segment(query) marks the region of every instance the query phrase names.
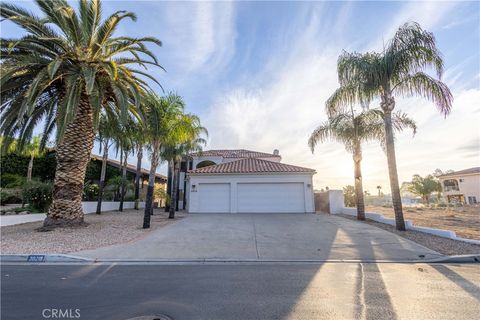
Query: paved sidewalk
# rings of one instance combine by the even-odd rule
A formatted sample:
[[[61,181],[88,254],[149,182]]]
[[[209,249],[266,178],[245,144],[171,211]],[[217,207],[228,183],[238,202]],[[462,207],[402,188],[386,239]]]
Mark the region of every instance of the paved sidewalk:
[[[79,256],[97,259],[200,259],[251,260],[390,260],[396,261],[430,259],[442,256],[436,252],[391,233],[378,228],[339,217],[321,214],[190,214],[180,221],[157,230],[141,240],[130,243],[71,253]]]

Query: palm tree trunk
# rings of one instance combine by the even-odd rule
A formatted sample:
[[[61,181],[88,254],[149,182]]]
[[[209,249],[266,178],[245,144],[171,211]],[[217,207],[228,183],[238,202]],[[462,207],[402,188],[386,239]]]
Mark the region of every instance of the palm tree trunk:
[[[384,119],[385,128],[386,144],[386,149],[389,173],[391,190],[392,194],[392,200],[395,216],[396,225],[396,229],[400,231],[406,231],[405,224],[403,214],[400,191],[398,177],[395,151],[393,131],[391,113],[394,107],[390,107],[383,112],[385,112]]]
[[[125,194],[126,194],[126,182],[127,184],[126,177],[126,172],[128,155],[128,151],[124,151],[123,154],[122,173],[122,178],[121,191],[120,198],[119,211],[122,212],[123,210]]]
[[[32,176],[33,166],[34,158],[33,154],[32,154],[29,161],[27,175],[27,181],[31,181],[32,180]]]
[[[57,162],[53,192],[53,200],[41,230],[48,230],[55,227],[73,226],[84,225],[84,216],[82,208],[82,197],[86,168],[89,161],[94,140],[93,119],[92,109],[89,103],[89,99],[86,95],[82,95],[74,119],[66,126],[63,139],[56,147],[56,158]]]
[[[177,195],[179,176],[179,167],[180,167],[177,163],[177,161],[173,161],[173,173],[172,178],[173,178],[172,182],[171,201],[169,211],[169,219],[174,219],[177,200]]]
[[[143,155],[143,146],[140,145],[137,151],[137,165],[136,169],[135,186],[135,209],[138,210],[139,208],[140,185],[141,172],[141,168]]]
[[[357,220],[365,220],[365,209],[364,198],[362,178],[361,167],[361,163],[362,157],[360,152],[359,145],[355,151],[353,156],[354,164],[354,170],[355,186],[356,198],[357,216]]]
[[[103,198],[104,189],[105,185],[106,171],[108,159],[108,139],[104,144],[104,150],[102,158],[102,163],[100,180],[99,185],[99,190],[97,202],[96,214],[101,214],[101,209]]]
[[[145,208],[144,213],[144,217],[143,228],[150,228],[151,215],[153,211],[153,202],[155,182],[155,175],[159,160],[159,149],[160,147],[158,143],[152,146],[153,150],[151,162],[151,166],[149,174],[149,180],[147,190]]]

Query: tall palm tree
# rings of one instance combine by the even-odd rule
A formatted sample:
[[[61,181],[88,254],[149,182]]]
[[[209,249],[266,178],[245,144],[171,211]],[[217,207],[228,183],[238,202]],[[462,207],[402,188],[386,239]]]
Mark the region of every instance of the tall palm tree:
[[[115,119],[109,119],[107,114],[103,113],[100,116],[98,131],[97,135],[97,139],[99,143],[99,152],[102,153],[102,162],[98,196],[96,214],[101,214],[101,209],[103,198],[105,186],[106,172],[108,160],[109,153],[109,149],[114,142],[115,136],[118,135],[119,130],[118,121]]]
[[[353,156],[354,166],[355,196],[356,196],[357,216],[357,220],[365,220],[365,212],[364,197],[361,168],[362,155],[361,144],[366,141],[373,140],[384,141],[383,112],[379,110],[369,110],[356,114],[352,107],[349,112],[339,113],[330,116],[328,120],[314,130],[309,139],[308,143],[313,153],[317,143],[326,141],[330,139],[343,143],[347,151],[351,152]],[[415,134],[416,128],[415,123],[404,114],[394,113],[393,118],[394,127],[398,132],[408,127],[412,128]]]
[[[149,177],[144,214],[143,228],[150,228],[150,217],[153,212],[154,191],[156,171],[160,160],[160,152],[162,144],[166,141],[172,139],[173,136],[179,136],[183,135],[181,126],[178,126],[178,120],[182,117],[185,106],[183,99],[178,95],[171,93],[164,97],[161,97],[152,92],[146,92],[142,104],[142,115],[147,146],[150,152],[151,158],[151,165],[149,173]]]
[[[127,190],[127,173],[128,157],[133,150],[134,149],[133,132],[135,128],[135,123],[132,117],[127,119],[123,121],[119,131],[117,133],[115,139],[115,144],[117,152],[117,155],[120,151],[120,170],[122,177],[121,181],[120,194],[119,211],[122,212],[123,211],[124,201]]]
[[[162,147],[161,154],[162,159],[168,161],[172,168],[172,186],[169,210],[169,219],[174,219],[175,215],[179,177],[180,165],[182,158],[192,152],[201,151],[206,144],[206,140],[200,136],[203,135],[208,136],[208,132],[206,128],[201,126],[199,117],[190,114],[186,114],[178,120],[177,126],[183,128],[183,135],[173,135],[169,137]]]
[[[405,97],[420,96],[433,102],[441,113],[448,115],[451,109],[453,97],[447,85],[440,81],[443,71],[443,62],[433,34],[422,29],[418,23],[407,23],[400,27],[381,53],[368,53],[364,54],[344,52],[339,58],[337,68],[340,86],[330,98],[327,104],[327,110],[333,112],[357,102],[371,101],[375,98],[380,98],[380,106],[384,113],[385,141],[389,172],[391,190],[397,230],[405,230],[396,162],[392,117],[392,113],[395,108],[395,96]],[[430,76],[426,71],[432,67],[436,72],[437,78]]]
[[[25,144],[21,150],[18,150],[21,154],[29,157],[29,162],[27,170],[27,181],[31,181],[32,179],[32,175],[33,169],[34,159],[42,155],[45,151],[41,144],[41,137],[39,136],[35,136],[31,141]]]
[[[132,141],[137,158],[135,181],[134,197],[135,199],[135,209],[137,210],[139,209],[140,193],[140,184],[142,165],[143,155],[143,151],[146,140],[145,130],[142,121],[136,121],[132,126],[132,131],[131,135]]]
[[[45,136],[56,129],[57,136],[56,149],[57,165],[54,183],[53,200],[44,223],[44,229],[69,225],[80,225],[84,223],[81,202],[85,171],[93,145],[96,127],[101,109],[110,112],[119,111],[123,116],[127,113],[130,100],[138,107],[140,100],[140,92],[149,88],[144,77],[156,82],[155,78],[134,67],[151,65],[160,67],[154,54],[146,47],[146,43],[161,45],[160,41],[152,37],[134,38],[113,34],[124,19],[136,20],[136,16],[132,12],[118,11],[102,20],[101,0],[79,0],[78,11],[65,0],[35,1],[43,16],[37,16],[13,4],[0,3],[0,15],[26,31],[26,35],[17,39],[1,39],[0,45],[1,61],[0,91],[1,97],[1,110],[0,132],[7,136],[17,136],[21,141],[30,136],[34,127],[43,120]]]

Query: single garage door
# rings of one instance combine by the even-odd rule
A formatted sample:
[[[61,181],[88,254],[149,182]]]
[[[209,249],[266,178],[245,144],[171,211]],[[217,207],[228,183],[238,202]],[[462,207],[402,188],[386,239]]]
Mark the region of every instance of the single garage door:
[[[199,198],[199,208],[198,212],[206,213],[213,212],[230,212],[230,183],[200,183],[198,188]]]
[[[237,196],[238,212],[267,212],[271,213],[280,212],[297,212],[301,213],[305,212],[305,208],[304,187],[303,183],[242,183],[237,185],[238,192]]]

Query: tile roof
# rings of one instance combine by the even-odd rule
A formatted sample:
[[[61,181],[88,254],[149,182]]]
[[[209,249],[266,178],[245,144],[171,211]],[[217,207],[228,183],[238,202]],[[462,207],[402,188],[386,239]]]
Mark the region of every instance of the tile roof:
[[[474,167],[472,168],[466,169],[449,173],[438,176],[440,177],[444,177],[460,175],[465,174],[469,174],[480,173],[480,167]]]
[[[267,153],[247,150],[243,149],[221,149],[217,150],[207,150],[191,154],[191,156],[220,156],[224,158],[253,158],[280,157],[280,155],[275,155],[271,153]]]
[[[119,161],[111,159],[107,159],[107,163],[115,167],[119,168],[121,167],[121,163]],[[131,164],[127,164],[127,171],[132,173],[136,173],[136,166]],[[157,179],[158,178],[166,181],[167,177],[159,173],[156,173],[155,175]],[[102,161],[102,156],[91,154],[91,158],[97,160]],[[148,176],[149,174],[149,170],[145,169],[146,168],[141,168],[141,173]]]
[[[200,168],[198,169],[190,170],[189,173],[194,174],[236,174],[240,173],[244,174],[251,173],[315,173],[315,170],[307,168],[285,164],[276,162],[253,158],[243,159],[219,164]]]

